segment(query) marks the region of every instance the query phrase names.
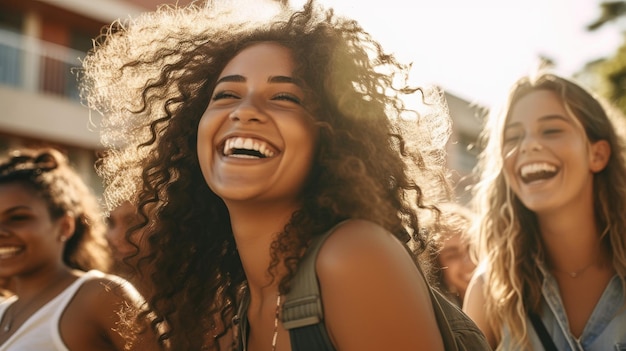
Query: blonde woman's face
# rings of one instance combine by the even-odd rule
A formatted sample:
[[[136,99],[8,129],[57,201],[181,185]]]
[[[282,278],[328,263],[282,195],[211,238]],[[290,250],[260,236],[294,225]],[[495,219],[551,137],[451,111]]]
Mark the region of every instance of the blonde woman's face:
[[[513,191],[526,207],[537,213],[552,211],[592,199],[593,161],[593,145],[590,145],[584,132],[575,118],[567,112],[558,95],[549,90],[537,90],[523,97],[513,106],[504,129],[502,155],[503,153],[505,179]]]

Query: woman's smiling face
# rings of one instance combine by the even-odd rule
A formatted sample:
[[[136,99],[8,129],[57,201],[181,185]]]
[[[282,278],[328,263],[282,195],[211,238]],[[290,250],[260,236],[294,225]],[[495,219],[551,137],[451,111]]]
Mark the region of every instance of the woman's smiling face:
[[[67,226],[69,219],[64,216],[58,219],[51,219],[47,204],[32,188],[21,182],[9,182],[0,184],[0,277],[8,277],[29,272],[44,266],[58,264],[61,260],[63,245],[59,238],[70,234]]]
[[[594,167],[593,163],[594,145],[589,143],[582,127],[576,118],[569,113],[556,93],[546,90],[537,90],[522,97],[513,106],[504,130],[503,141],[504,174],[508,184],[526,207],[535,212],[545,210],[554,209],[571,202],[580,200],[582,194],[589,194],[592,188]]]
[[[262,42],[248,47],[235,56],[226,66],[220,75],[208,106],[201,119],[198,128],[198,156],[202,172],[209,187],[227,203],[231,201],[252,201],[281,200],[289,202],[296,201],[310,173],[316,149],[317,134],[313,118],[304,106],[305,96],[303,84],[294,74],[294,64],[291,51],[284,46],[271,42]]]

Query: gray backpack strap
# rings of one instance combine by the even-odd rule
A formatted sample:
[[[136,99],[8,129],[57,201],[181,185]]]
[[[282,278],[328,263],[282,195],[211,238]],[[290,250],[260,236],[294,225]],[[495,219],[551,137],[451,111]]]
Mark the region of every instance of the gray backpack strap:
[[[321,295],[315,269],[316,259],[319,251],[323,243],[342,222],[341,222],[325,233],[312,239],[311,243],[305,254],[299,263],[297,271],[291,283],[291,290],[286,296],[282,309],[281,318],[283,325],[286,329],[293,329],[320,323],[324,317]]]

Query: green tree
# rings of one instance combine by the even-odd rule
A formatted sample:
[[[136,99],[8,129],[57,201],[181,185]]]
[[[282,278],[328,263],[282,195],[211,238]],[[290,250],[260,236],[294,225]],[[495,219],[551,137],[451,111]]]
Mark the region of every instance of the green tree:
[[[617,50],[613,56],[597,63],[593,68],[594,73],[600,77],[598,91],[602,95],[622,111],[626,114],[626,41]],[[607,24],[626,17],[626,1],[613,1],[611,2],[605,2],[601,4],[601,16],[586,27],[590,31],[594,31]]]

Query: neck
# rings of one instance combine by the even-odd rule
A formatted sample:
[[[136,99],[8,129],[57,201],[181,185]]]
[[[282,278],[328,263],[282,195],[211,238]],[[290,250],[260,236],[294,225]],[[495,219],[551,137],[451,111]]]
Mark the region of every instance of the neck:
[[[281,265],[277,268],[273,280],[268,270],[271,262],[270,249],[278,234],[282,232],[296,209],[294,206],[271,206],[265,205],[243,206],[236,204],[228,204],[233,233],[249,286],[251,294],[265,292],[268,286],[274,286],[271,295],[275,296],[276,285],[280,279]]]
[[[16,280],[16,294],[18,299],[9,306],[6,310],[1,321],[2,327],[2,332],[9,333],[17,328],[34,313],[57,295],[68,284],[71,273],[67,270],[52,270],[51,273],[38,279],[36,283],[32,281],[30,283],[20,275]],[[34,289],[37,285],[37,290]]]
[[[30,300],[41,291],[48,288],[58,282],[64,280],[73,275],[70,269],[66,266],[60,265],[61,266],[48,267],[29,274],[21,274],[14,277],[15,294],[23,301]]]
[[[597,227],[594,213],[592,208],[585,209],[580,207],[576,210],[572,211],[565,215],[557,215],[553,214],[544,216],[538,216],[539,224],[542,240],[545,246],[548,263],[554,270],[569,273],[570,275],[590,267],[599,261],[603,257],[602,253],[603,249],[601,244],[600,233]]]

